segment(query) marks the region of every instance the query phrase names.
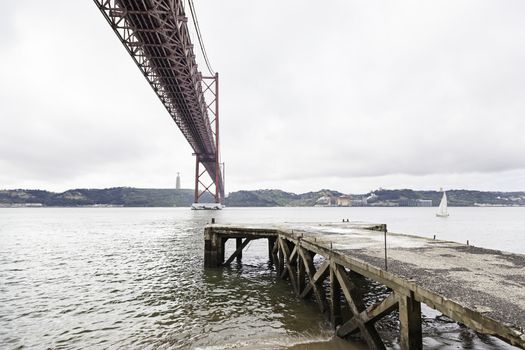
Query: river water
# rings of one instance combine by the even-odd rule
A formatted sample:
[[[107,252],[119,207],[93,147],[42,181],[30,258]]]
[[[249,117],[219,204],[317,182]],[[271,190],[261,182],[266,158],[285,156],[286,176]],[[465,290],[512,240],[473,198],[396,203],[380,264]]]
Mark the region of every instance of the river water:
[[[525,254],[525,208],[450,208],[451,216],[446,219],[435,218],[435,208],[227,208],[220,212],[192,211],[186,208],[0,208],[0,349],[74,349],[125,348],[160,349],[366,349],[360,342],[349,343],[332,338],[332,331],[313,303],[297,300],[287,282],[278,280],[268,265],[266,243],[261,241],[250,243],[244,255],[242,264],[225,269],[203,269],[203,226],[214,218],[220,223],[249,222],[320,221],[339,221],[346,219],[388,224],[389,231],[415,234],[460,242]],[[449,323],[432,310],[424,308],[424,348],[435,349],[511,349],[507,344],[493,338],[481,336],[454,323]],[[398,348],[393,334],[391,348]]]

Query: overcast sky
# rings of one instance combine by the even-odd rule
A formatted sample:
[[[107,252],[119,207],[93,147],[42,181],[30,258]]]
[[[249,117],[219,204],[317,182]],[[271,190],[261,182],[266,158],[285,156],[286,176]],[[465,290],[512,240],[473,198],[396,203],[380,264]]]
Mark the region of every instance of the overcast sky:
[[[506,1],[298,1],[194,0],[208,54],[214,69],[220,73],[222,157],[226,164],[226,190],[274,188],[298,192],[328,188],[354,193],[380,188],[525,190],[525,1]],[[0,188],[38,188],[60,191],[70,188],[128,186],[161,188],[174,187],[176,172],[181,172],[183,187],[192,188],[194,160],[190,147],[92,1],[26,1],[4,1],[0,15]]]

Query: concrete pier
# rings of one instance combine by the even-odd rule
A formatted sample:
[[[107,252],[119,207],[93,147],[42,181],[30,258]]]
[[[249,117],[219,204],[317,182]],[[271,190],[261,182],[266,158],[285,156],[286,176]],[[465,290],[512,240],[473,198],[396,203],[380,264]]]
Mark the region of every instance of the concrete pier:
[[[468,326],[478,332],[493,335],[513,345],[525,349],[525,255],[514,254],[456,243],[387,232],[385,224],[345,223],[334,224],[315,223],[272,225],[210,225],[205,228],[205,267],[227,266],[236,259],[242,259],[242,251],[252,239],[268,239],[270,260],[281,278],[288,280],[298,297],[313,299],[332,322],[337,335],[344,338],[357,333],[367,342],[370,349],[385,349],[384,345],[373,324],[394,310],[399,310],[400,330],[400,345],[403,350],[422,349],[421,302],[437,310],[454,320]],[[354,276],[364,276],[384,285],[391,290],[391,294],[377,304],[366,307],[357,290]],[[237,250],[225,261],[224,250],[226,241],[235,238]],[[341,312],[342,305],[351,312],[346,320]],[[314,264],[314,255],[321,261]]]

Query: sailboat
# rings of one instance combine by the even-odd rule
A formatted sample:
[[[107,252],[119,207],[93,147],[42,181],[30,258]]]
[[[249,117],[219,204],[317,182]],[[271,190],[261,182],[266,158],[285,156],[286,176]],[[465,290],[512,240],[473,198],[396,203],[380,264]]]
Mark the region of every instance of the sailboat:
[[[443,195],[439,206],[438,211],[436,214],[437,217],[447,217],[449,216],[447,208],[447,198],[446,193],[447,192],[443,191]]]

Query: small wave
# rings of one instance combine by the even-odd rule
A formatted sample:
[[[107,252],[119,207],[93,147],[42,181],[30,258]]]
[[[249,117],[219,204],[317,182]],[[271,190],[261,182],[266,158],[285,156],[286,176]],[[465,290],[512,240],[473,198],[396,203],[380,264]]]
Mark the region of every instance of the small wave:
[[[226,350],[235,349],[246,350],[250,349],[257,350],[263,350],[306,349],[314,349],[313,345],[317,349],[344,349],[348,350],[355,349],[362,349],[359,347],[355,347],[343,340],[334,339],[332,332],[328,332],[316,335],[303,334],[305,335],[278,335],[261,339],[262,338],[255,338],[247,340],[237,340],[230,343],[199,346],[191,348],[194,350]]]

